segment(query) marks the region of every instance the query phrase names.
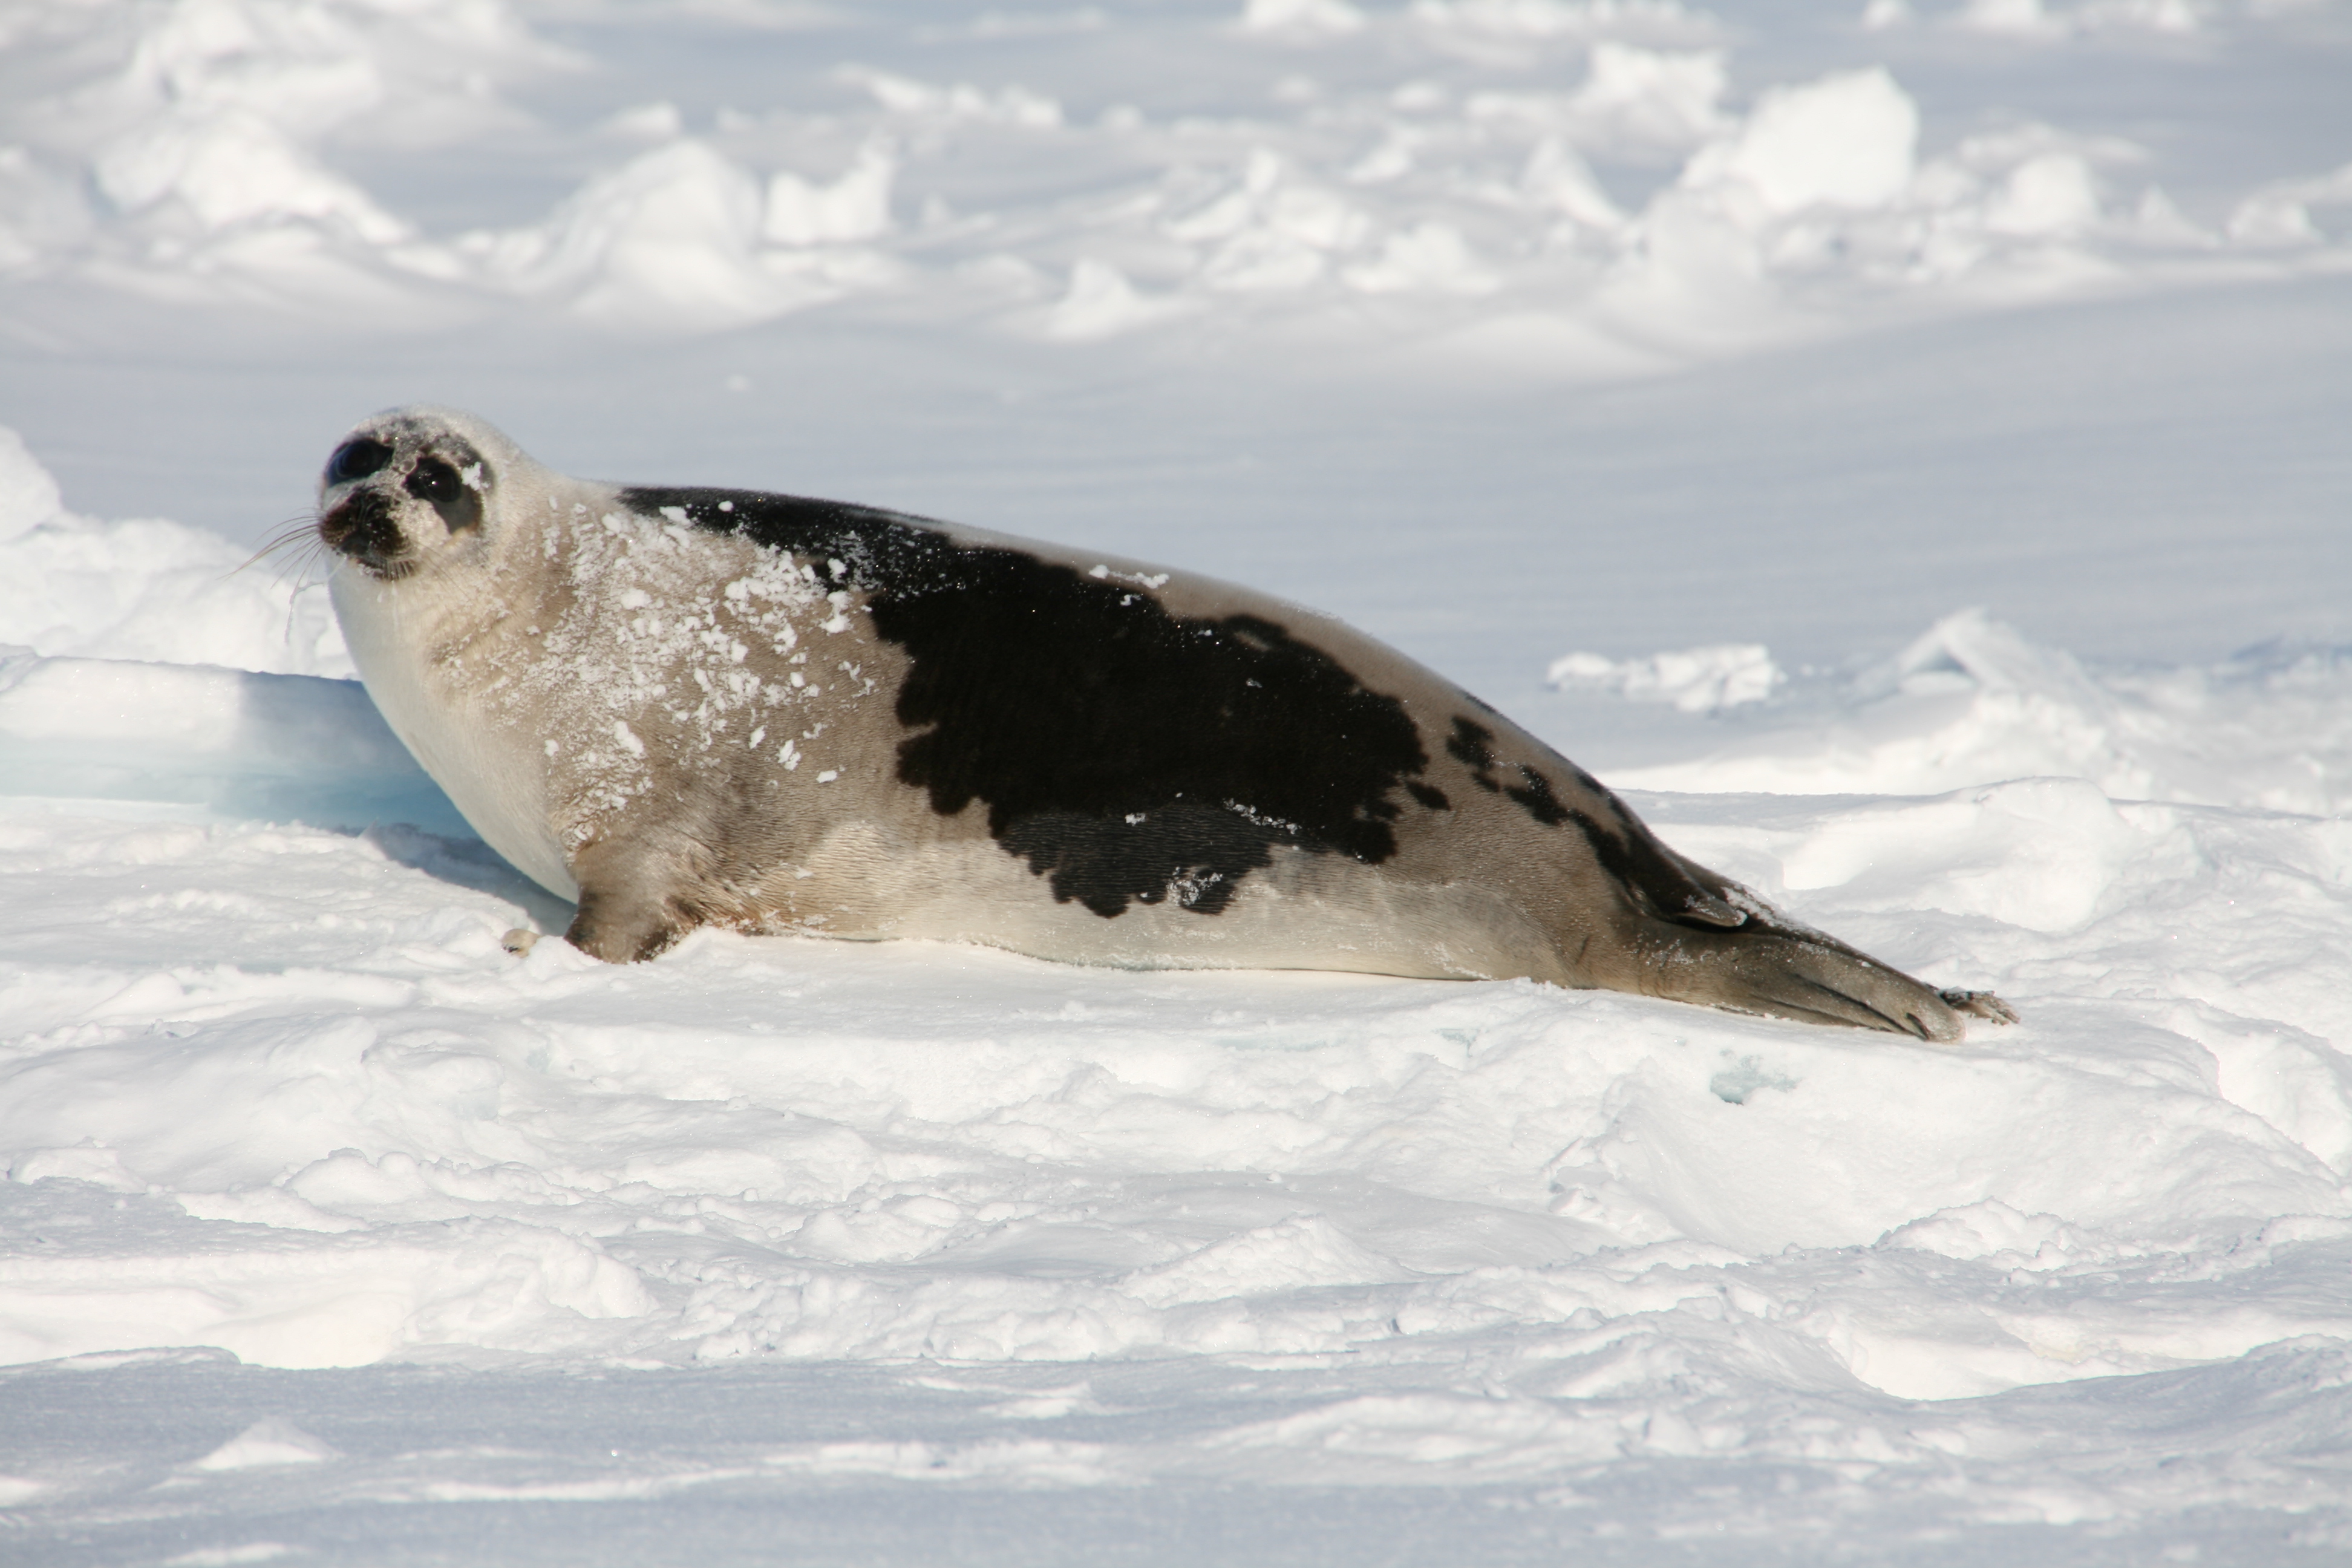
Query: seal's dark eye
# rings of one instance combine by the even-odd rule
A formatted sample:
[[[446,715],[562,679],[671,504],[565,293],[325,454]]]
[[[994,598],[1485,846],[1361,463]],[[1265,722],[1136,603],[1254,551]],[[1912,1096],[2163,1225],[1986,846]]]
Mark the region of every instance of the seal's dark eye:
[[[372,437],[359,437],[344,444],[331,455],[325,478],[330,485],[341,484],[365,478],[381,470],[394,456],[392,446]]]
[[[428,457],[418,462],[409,474],[404,488],[412,496],[440,505],[455,504],[467,492],[458,469],[440,458]]]

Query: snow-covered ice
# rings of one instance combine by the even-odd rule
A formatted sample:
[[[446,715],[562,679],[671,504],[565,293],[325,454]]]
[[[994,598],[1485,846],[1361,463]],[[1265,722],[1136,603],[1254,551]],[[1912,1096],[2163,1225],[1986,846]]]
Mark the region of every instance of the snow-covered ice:
[[[2340,1563],[2352,1542],[2352,15],[2327,0],[1246,0],[1042,9],[545,0],[22,0],[0,5],[0,1552],[26,1563],[855,1562]],[[422,398],[473,406],[569,471],[836,494],[1220,573],[1345,616],[1493,699],[1613,784],[1676,847],[1930,982],[1997,988],[2026,1020],[1942,1047],[1589,993],[1305,973],[1118,973],[958,948],[696,936],[646,967],[501,942],[570,916],[478,842],[370,707],[300,547],[251,558],[301,514],[333,436],[373,408]]]

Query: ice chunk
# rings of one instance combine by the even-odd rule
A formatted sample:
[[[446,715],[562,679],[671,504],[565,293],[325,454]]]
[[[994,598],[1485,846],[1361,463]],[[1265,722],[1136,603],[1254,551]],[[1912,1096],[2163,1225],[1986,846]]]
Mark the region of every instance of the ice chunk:
[[[1046,336],[1068,342],[1112,337],[1160,321],[1184,309],[1179,301],[1143,295],[1116,266],[1088,256],[1075,262],[1066,295],[1045,316],[1045,331]]]
[[[1985,226],[1998,233],[2026,236],[2054,236],[2077,232],[2098,221],[2101,208],[2095,184],[2089,166],[2080,156],[2053,153],[2033,158],[2013,169],[1985,209]]]
[[[1450,225],[1426,221],[1386,237],[1378,258],[1349,268],[1343,275],[1350,285],[1368,293],[1428,292],[1461,295],[1491,293],[1498,285],[1498,279],[1478,261],[1461,232]]]
[[[868,145],[835,181],[821,185],[792,172],[779,172],[769,181],[762,237],[774,244],[795,246],[862,241],[879,237],[891,226],[890,195],[895,163],[880,147]]]
[[[1555,688],[1610,692],[1634,700],[1669,703],[1687,713],[1715,711],[1765,700],[1786,678],[1763,645],[1710,645],[1620,661],[1589,652],[1570,653],[1551,663],[1546,679]]]
[[[1722,131],[1727,121],[1719,103],[1729,84],[1726,56],[1717,51],[1657,51],[1605,40],[1595,45],[1591,54],[1588,78],[1570,100],[1567,109],[1587,143],[1604,147],[1624,143],[1684,148]]]
[[[203,232],[221,231],[236,226],[299,219],[341,230],[372,245],[386,246],[409,237],[409,226],[386,212],[356,185],[331,172],[311,153],[267,119],[251,113],[235,112],[166,119],[142,124],[104,152],[94,165],[98,187],[121,211],[134,213],[168,205]]]
[[[0,426],[0,646],[14,645],[41,654],[231,666],[260,671],[342,677],[352,673],[348,656],[321,588],[299,582],[300,559],[272,566],[214,534],[158,518],[105,523],[65,511],[56,482],[12,430]]]
[[[55,479],[32,454],[16,431],[0,426],[0,542],[10,541],[58,516],[62,510],[62,499]],[[0,641],[21,641],[17,628],[0,622]],[[6,573],[0,580],[16,575]]]
[[[1360,30],[1365,24],[1364,15],[1347,0],[1246,0],[1239,24],[1244,31],[1263,33],[1344,34]]]
[[[467,838],[471,831],[387,728],[359,682],[206,668],[74,658],[20,660],[0,695],[0,794],[195,803],[236,815],[361,828],[380,821],[403,821]]]
[[[252,1425],[235,1437],[193,1463],[193,1468],[207,1471],[236,1470],[265,1467],[315,1464],[341,1458],[341,1450],[281,1419],[270,1418]]]
[[[1817,205],[1862,208],[1884,205],[1901,193],[1911,178],[1920,121],[1915,102],[1885,70],[1874,68],[1827,76],[1807,85],[1768,90],[1738,136],[1700,154],[1685,174],[1685,184],[1703,186],[1731,179],[1745,183],[1772,213],[1789,213]]]
[[[750,172],[699,140],[680,140],[644,153],[618,169],[592,178],[542,226],[469,238],[468,251],[493,279],[521,292],[569,296],[581,312],[615,325],[707,331],[754,321],[835,297],[841,291],[818,275],[764,267],[758,253],[763,225],[763,195]]]

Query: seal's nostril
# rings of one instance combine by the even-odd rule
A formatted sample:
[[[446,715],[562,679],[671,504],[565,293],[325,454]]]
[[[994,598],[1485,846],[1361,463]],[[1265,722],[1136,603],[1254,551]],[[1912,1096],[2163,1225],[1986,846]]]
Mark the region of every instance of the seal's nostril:
[[[391,500],[378,489],[367,489],[353,492],[320,520],[317,530],[320,540],[338,553],[382,575],[393,575],[405,555],[405,542],[400,531]]]

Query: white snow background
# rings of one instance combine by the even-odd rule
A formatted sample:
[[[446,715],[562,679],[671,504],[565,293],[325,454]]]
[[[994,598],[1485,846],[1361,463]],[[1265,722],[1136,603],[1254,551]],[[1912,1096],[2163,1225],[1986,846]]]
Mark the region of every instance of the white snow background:
[[[2352,8],[2328,0],[1136,0],[1055,9],[803,0],[5,0],[0,16],[0,1557],[13,1563],[2343,1563],[2352,1548]],[[478,844],[373,716],[300,552],[241,564],[304,509],[334,436],[374,408],[425,398],[474,408],[568,471],[839,496],[1202,568],[1339,613],[1500,704],[1620,788],[1675,846],[1933,983],[1996,987],[2026,1019],[1948,1047],[1524,984],[1087,971],[959,948],[696,937],[650,966],[607,969],[553,942],[510,959],[499,932],[568,918]]]

